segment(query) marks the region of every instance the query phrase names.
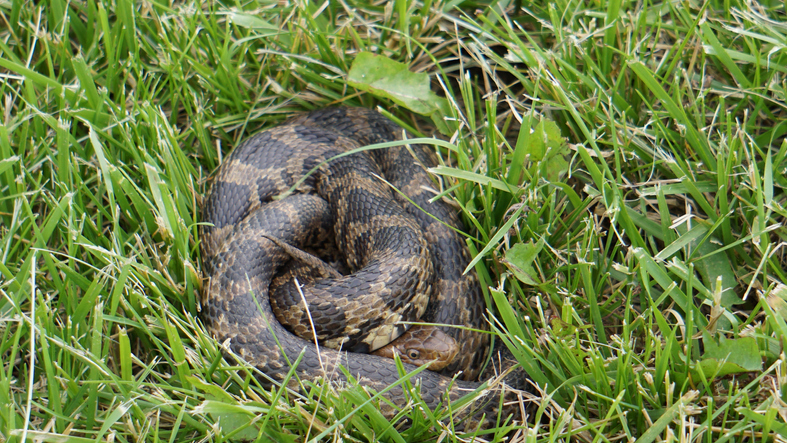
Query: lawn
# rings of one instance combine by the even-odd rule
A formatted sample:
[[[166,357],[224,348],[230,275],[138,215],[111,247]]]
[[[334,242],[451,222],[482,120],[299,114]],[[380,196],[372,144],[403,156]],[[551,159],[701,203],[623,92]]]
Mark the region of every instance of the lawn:
[[[781,441],[787,439],[787,366],[783,351],[787,327],[787,120],[787,16],[784,3],[732,0],[699,2],[549,1],[336,1],[183,2],[114,0],[0,1],[0,441],[142,441],[492,441],[670,442]],[[532,377],[532,388],[521,396],[528,413],[525,423],[501,422],[489,429],[459,433],[448,411],[422,411],[416,397],[401,413],[413,426],[396,428],[376,413],[366,390],[306,383],[302,392],[261,388],[251,367],[226,359],[200,320],[199,204],[218,165],[241,140],[298,112],[338,105],[374,107],[438,149],[444,164],[434,169],[465,222],[475,269],[483,284],[491,327]]]

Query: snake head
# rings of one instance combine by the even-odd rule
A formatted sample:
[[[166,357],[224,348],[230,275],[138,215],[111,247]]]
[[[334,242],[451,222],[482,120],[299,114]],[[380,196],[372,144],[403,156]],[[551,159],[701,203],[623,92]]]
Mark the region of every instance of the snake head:
[[[456,341],[437,327],[414,325],[401,336],[389,344],[371,353],[383,357],[393,358],[398,354],[402,362],[420,366],[429,363],[429,369],[435,371],[441,370],[453,362],[459,351],[459,347]]]

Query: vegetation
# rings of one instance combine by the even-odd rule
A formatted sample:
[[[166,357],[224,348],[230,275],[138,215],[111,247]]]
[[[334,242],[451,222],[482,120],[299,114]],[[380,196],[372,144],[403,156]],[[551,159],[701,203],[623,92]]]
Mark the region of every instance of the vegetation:
[[[287,441],[318,440],[455,441],[509,439],[515,441],[773,441],[787,438],[787,369],[782,348],[787,334],[786,119],[787,32],[784,3],[731,0],[703,2],[546,1],[481,3],[448,1],[338,2],[276,1],[236,2],[96,0],[0,1],[0,439],[51,441]],[[276,125],[295,112],[335,105],[379,107],[420,137],[436,135],[445,164],[436,170],[466,221],[496,332],[530,373],[536,388],[522,399],[531,409],[527,423],[464,435],[438,416],[412,409],[413,427],[403,431],[375,415],[362,388],[336,392],[326,386],[309,386],[309,395],[259,388],[251,369],[227,362],[199,320],[199,205],[212,173],[232,147],[255,131]]]

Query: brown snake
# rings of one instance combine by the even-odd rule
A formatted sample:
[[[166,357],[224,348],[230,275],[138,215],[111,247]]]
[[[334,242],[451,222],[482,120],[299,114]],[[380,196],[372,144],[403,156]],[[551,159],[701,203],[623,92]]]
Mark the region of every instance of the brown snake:
[[[249,362],[273,381],[283,381],[299,354],[304,354],[295,372],[302,379],[324,378],[346,382],[340,364],[361,383],[379,391],[400,379],[394,360],[367,354],[399,336],[407,329],[401,322],[423,321],[485,330],[484,303],[474,273],[462,274],[470,259],[461,237],[448,226],[462,228],[453,209],[440,200],[431,203],[434,185],[423,168],[436,165],[434,153],[421,146],[395,147],[338,156],[357,147],[402,139],[403,130],[378,113],[360,108],[332,108],[298,116],[279,126],[259,133],[244,141],[223,164],[202,207],[201,245],[207,282],[202,291],[203,316],[210,331],[222,342],[229,339],[232,352]],[[276,275],[291,258],[287,244],[298,249],[316,248],[331,237],[342,251],[351,274],[311,280],[302,289],[311,296],[307,314],[298,292],[289,289],[291,301],[279,308],[280,316],[293,320],[290,329],[310,339],[300,338],[281,325],[270,307],[269,288]],[[419,383],[423,400],[434,410],[446,396],[453,400],[480,386],[475,382],[488,351],[488,334],[447,326],[440,329],[459,343],[459,355],[440,373],[424,370],[412,378]],[[403,389],[396,387],[385,395],[399,408],[407,402]],[[333,344],[349,353],[315,346],[310,332],[313,324],[321,344]],[[294,194],[276,199],[315,167]],[[496,395],[488,393],[479,397],[479,403],[495,399]],[[456,373],[465,381],[448,378]],[[383,315],[383,327],[374,317]],[[417,367],[404,365],[408,373]]]

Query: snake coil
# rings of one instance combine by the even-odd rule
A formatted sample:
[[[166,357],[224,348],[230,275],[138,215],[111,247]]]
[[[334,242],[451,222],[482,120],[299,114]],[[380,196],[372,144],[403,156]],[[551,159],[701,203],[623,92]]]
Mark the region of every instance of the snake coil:
[[[403,129],[376,112],[360,108],[330,108],[295,117],[284,124],[256,134],[237,147],[221,167],[202,208],[201,246],[207,283],[202,287],[202,313],[210,332],[222,342],[229,340],[231,352],[252,364],[273,381],[283,381],[300,353],[304,353],[295,373],[302,379],[313,380],[320,378],[346,382],[344,373],[336,368],[341,365],[362,384],[380,391],[401,378],[393,360],[366,354],[405,332],[401,322],[425,320],[439,324],[464,326],[475,330],[446,326],[441,329],[460,345],[459,356],[440,373],[424,370],[411,379],[419,384],[422,398],[432,410],[447,398],[455,400],[480,386],[475,380],[487,355],[488,335],[477,330],[486,330],[483,299],[474,273],[462,274],[470,259],[462,239],[452,228],[463,229],[453,209],[440,199],[432,202],[434,185],[424,169],[436,164],[434,153],[421,146],[404,146],[340,155],[358,147],[403,139]],[[290,258],[280,242],[300,249],[314,247],[334,237],[352,274],[310,282],[303,290],[319,298],[320,302],[310,302],[308,313],[299,298],[281,303],[280,317],[289,317],[293,322],[288,331],[274,315],[269,298],[270,283]],[[495,411],[497,394],[491,392],[480,395],[474,406],[487,413]],[[385,395],[397,408],[406,405],[405,392],[398,386]],[[319,342],[351,351],[339,351],[315,346],[307,313],[311,314]],[[315,168],[293,195],[275,199]],[[417,367],[404,365],[408,373]],[[384,411],[389,418],[395,411]],[[382,325],[376,318],[383,315]]]

